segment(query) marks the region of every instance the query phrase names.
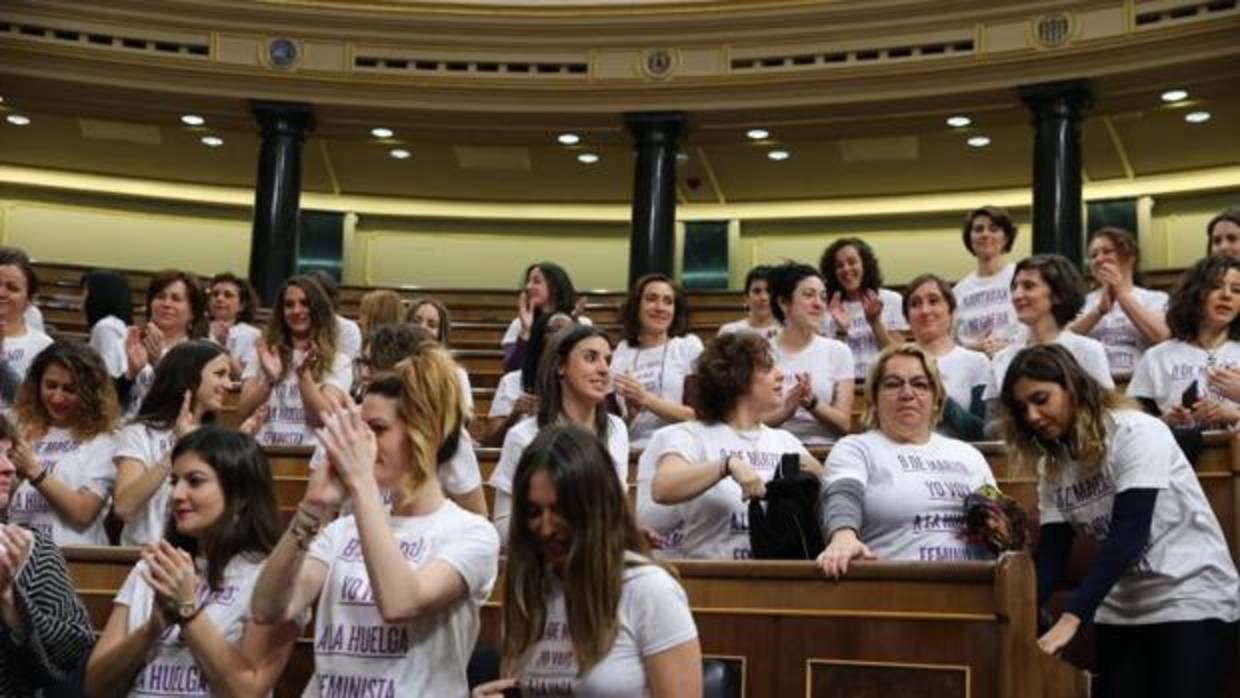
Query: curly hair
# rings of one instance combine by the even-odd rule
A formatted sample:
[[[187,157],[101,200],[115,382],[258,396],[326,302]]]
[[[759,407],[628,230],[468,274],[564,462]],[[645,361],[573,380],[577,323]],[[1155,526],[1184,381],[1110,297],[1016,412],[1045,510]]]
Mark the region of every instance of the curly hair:
[[[208,290],[213,291],[215,286],[222,283],[230,284],[236,287],[241,306],[236,319],[238,322],[253,323],[255,319],[256,307],[256,294],[249,281],[230,272],[221,272],[211,278],[207,286]]]
[[[781,304],[786,303],[790,306],[797,286],[807,277],[823,278],[819,272],[810,265],[788,261],[780,265],[769,268],[767,275],[768,290],[771,301],[771,313],[779,323],[785,323],[786,313]]]
[[[998,206],[986,205],[970,211],[965,217],[962,229],[962,238],[964,246],[972,255],[971,229],[976,218],[983,216],[988,217],[1003,230],[1005,238],[1004,253],[1010,252],[1017,237],[1018,229],[1006,210]]]
[[[1059,328],[1066,327],[1079,313],[1085,302],[1084,281],[1078,269],[1066,258],[1057,254],[1038,254],[1022,259],[1016,264],[1010,288],[1014,288],[1017,282],[1016,277],[1024,270],[1036,270],[1050,290],[1052,298],[1052,314]]]
[[[1173,338],[1188,342],[1196,341],[1205,314],[1204,307],[1206,299],[1210,292],[1220,287],[1228,271],[1240,268],[1240,259],[1224,256],[1208,256],[1199,260],[1184,273],[1178,286],[1171,296],[1166,313],[1166,322]],[[1228,338],[1232,340],[1240,339],[1240,323],[1233,321],[1228,327]]]
[[[186,331],[186,336],[192,339],[202,338],[207,335],[209,326],[207,318],[207,297],[197,277],[191,273],[180,270],[170,269],[156,273],[149,281],[146,296],[146,311],[148,322],[154,315],[152,308],[155,299],[170,286],[179,281],[186,286],[186,298],[190,307]]]
[[[1016,355],[1006,372],[1000,394],[1001,421],[1009,457],[1019,472],[1034,473],[1040,461],[1044,463],[1048,475],[1054,478],[1062,467],[1073,461],[1079,462],[1089,472],[1100,466],[1107,450],[1107,436],[1106,411],[1116,409],[1134,409],[1137,405],[1121,393],[1106,389],[1084,370],[1068,350],[1057,343],[1026,347]],[[1057,444],[1048,444],[1041,440],[1036,431],[1026,423],[1024,412],[1015,395],[1015,385],[1024,378],[1036,381],[1055,383],[1066,392],[1073,411],[1072,426]]]
[[[641,276],[630,289],[620,309],[620,315],[622,326],[622,338],[632,346],[637,346],[641,328],[640,313],[642,297],[648,285],[655,282],[667,283],[673,290],[674,300],[673,318],[668,331],[668,337],[678,337],[687,334],[689,323],[689,312],[687,296],[681,287],[669,276],[658,272]]]
[[[281,381],[293,368],[293,353],[295,341],[285,319],[284,297],[291,287],[299,288],[305,294],[310,318],[310,341],[316,349],[320,359],[314,369],[314,378],[320,382],[333,365],[338,348],[339,333],[332,304],[327,294],[318,282],[306,275],[296,275],[287,279],[277,292],[269,320],[264,332],[263,339],[269,347],[278,350],[282,363]]]
[[[54,342],[36,355],[17,393],[14,409],[19,423],[37,438],[41,438],[52,426],[53,419],[41,396],[41,386],[44,374],[51,365],[59,366],[70,374],[73,393],[78,397],[67,424],[74,440],[85,441],[117,429],[121,412],[115,388],[102,360],[96,351],[84,343],[62,339]]]
[[[770,370],[775,364],[769,343],[760,336],[749,333],[729,333],[712,339],[708,342],[697,362],[695,408],[699,420],[709,425],[724,422],[735,409],[741,398],[749,394],[755,376],[758,372]]]
[[[829,295],[837,293],[844,294],[844,290],[836,275],[835,266],[836,256],[845,248],[850,246],[856,249],[862,261],[863,274],[861,282],[861,290],[877,291],[883,285],[883,279],[876,255],[868,244],[859,238],[851,237],[837,239],[823,251],[819,264],[819,268]]]

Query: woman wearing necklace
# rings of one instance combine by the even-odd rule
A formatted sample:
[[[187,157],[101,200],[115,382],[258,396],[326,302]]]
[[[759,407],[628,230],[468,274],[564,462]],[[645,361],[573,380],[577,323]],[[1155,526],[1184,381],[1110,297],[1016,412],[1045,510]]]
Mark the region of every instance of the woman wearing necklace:
[[[1235,321],[1240,310],[1240,259],[1226,256],[1213,256],[1201,259],[1186,272],[1180,286],[1172,296],[1167,313],[1167,324],[1173,338],[1147,350],[1138,364],[1128,388],[1128,395],[1139,400],[1151,413],[1159,415],[1171,426],[1229,426],[1240,420],[1240,404],[1227,397],[1211,379],[1213,374],[1240,365],[1240,328]]]
[[[843,342],[817,335],[826,312],[824,282],[817,270],[808,265],[788,262],[771,270],[768,276],[772,291],[772,311],[783,328],[771,344],[774,361],[783,378],[782,390],[783,404],[764,420],[769,425],[783,428],[808,445],[826,445],[850,430],[854,383],[853,377],[854,363],[852,352]]]
[[[923,274],[908,284],[904,298],[904,312],[910,323],[915,344],[935,361],[945,392],[943,415],[936,429],[945,435],[969,441],[980,440],[983,436],[986,413],[984,396],[991,372],[990,360],[984,353],[967,349],[955,343],[951,334],[954,315],[957,309],[956,299],[946,281],[934,274]]]
[[[700,338],[688,332],[688,309],[684,292],[667,275],[651,274],[638,278],[621,309],[624,337],[615,350],[612,361],[615,390],[623,401],[632,449],[643,449],[655,430],[670,424],[695,418],[693,409],[683,404],[685,378],[694,373],[694,365],[703,348]]]
[[[903,341],[908,326],[901,310],[901,294],[881,287],[882,277],[877,258],[869,245],[859,238],[840,238],[825,249],[820,260],[819,269],[826,286],[829,313],[823,325],[823,334],[835,337],[847,343],[854,356],[854,379],[859,382],[865,380],[869,366],[879,352],[888,345]]]
[[[713,339],[698,360],[696,403],[697,420],[674,425],[657,431],[639,460],[637,503],[639,524],[661,538],[661,556],[724,560],[748,560],[752,554],[748,526],[748,499],[762,497],[784,454],[800,454],[802,469],[821,477],[822,467],[791,432],[766,426],[762,419],[782,406],[781,389],[782,378],[767,341],[751,333],[731,333]]]

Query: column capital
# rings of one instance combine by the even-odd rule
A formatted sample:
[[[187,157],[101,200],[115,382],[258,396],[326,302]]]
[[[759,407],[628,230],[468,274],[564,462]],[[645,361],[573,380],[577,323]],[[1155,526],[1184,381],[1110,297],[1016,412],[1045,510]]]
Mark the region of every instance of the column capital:
[[[1087,80],[1069,80],[1063,81],[1037,84],[1019,87],[1019,94],[1022,101],[1036,116],[1053,115],[1069,116],[1078,115],[1080,111],[1091,108],[1094,100],[1092,90]]]
[[[251,102],[252,111],[265,138],[274,135],[285,136],[303,140],[306,134],[314,129],[314,113],[311,105],[303,103],[260,101]]]
[[[675,147],[685,128],[686,120],[684,112],[633,112],[624,115],[625,124],[634,137],[636,147],[651,146]]]

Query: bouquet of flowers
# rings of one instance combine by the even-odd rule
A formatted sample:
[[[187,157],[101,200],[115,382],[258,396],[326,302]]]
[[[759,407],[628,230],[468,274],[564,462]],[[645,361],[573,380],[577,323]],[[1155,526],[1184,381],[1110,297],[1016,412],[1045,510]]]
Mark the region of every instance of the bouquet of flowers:
[[[992,485],[984,485],[964,498],[965,524],[960,535],[967,542],[987,547],[997,555],[1007,551],[1024,550],[1030,539],[1027,516],[1016,502]]]

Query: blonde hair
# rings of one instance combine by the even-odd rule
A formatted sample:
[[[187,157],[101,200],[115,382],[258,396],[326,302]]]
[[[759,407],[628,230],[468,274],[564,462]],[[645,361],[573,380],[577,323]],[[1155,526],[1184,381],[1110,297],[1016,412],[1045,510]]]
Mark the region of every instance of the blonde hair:
[[[867,377],[864,392],[869,401],[862,419],[863,425],[868,429],[881,429],[877,411],[879,384],[883,377],[887,363],[895,356],[909,356],[919,360],[932,385],[933,401],[930,428],[938,424],[944,408],[946,394],[935,359],[920,347],[912,342],[888,345],[878,356],[870,368]]]
[[[396,292],[388,290],[375,290],[364,294],[360,301],[358,322],[367,332],[385,324],[396,324],[404,321],[405,313],[401,297]]]
[[[446,350],[432,339],[417,344],[406,359],[397,364],[394,371],[378,376],[367,388],[367,394],[375,393],[395,399],[397,417],[403,425],[411,444],[412,460],[399,486],[406,496],[411,495],[435,475],[442,453],[454,451],[464,417],[455,363]]]

